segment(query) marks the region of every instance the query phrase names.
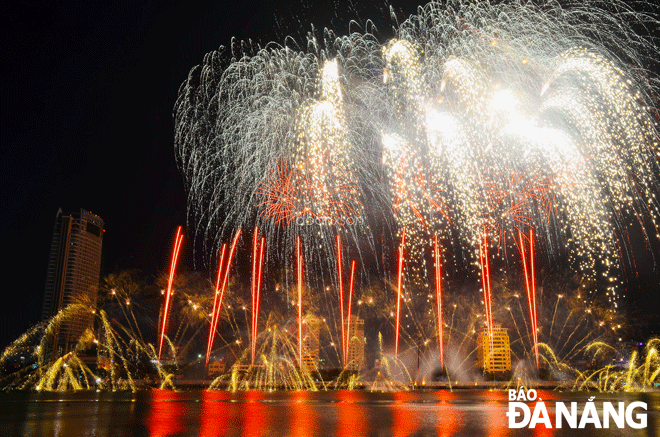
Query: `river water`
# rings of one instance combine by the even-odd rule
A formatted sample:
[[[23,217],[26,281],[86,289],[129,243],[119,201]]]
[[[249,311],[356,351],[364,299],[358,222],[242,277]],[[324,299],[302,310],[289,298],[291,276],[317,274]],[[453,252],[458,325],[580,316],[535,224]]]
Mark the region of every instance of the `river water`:
[[[592,423],[581,429],[551,429],[539,424],[536,428],[509,429],[506,413],[509,407],[506,391],[471,390],[376,393],[361,391],[291,392],[239,392],[195,390],[186,391],[146,390],[135,393],[81,392],[53,393],[14,392],[0,393],[0,435],[15,436],[324,436],[494,436],[608,436],[613,435],[660,436],[660,393],[632,394],[568,393],[539,391],[539,397],[545,402],[553,427],[555,423],[555,402],[576,402],[581,415],[589,396],[595,396],[594,402],[601,416],[603,402],[626,402],[641,401],[647,403],[647,428],[635,429],[626,426],[622,429],[596,429]]]

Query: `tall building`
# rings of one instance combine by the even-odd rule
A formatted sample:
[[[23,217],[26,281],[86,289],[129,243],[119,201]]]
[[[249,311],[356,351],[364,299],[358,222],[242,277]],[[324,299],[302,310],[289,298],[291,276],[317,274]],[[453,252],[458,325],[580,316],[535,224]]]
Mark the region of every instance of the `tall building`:
[[[349,336],[348,345],[348,350],[346,368],[349,370],[353,370],[358,371],[365,367],[365,353],[366,339],[364,333],[364,320],[353,314],[345,323],[345,329]]]
[[[57,214],[49,260],[42,316],[43,320],[47,320],[71,304],[83,304],[85,307],[73,312],[62,320],[57,330],[57,342],[53,345],[54,353],[58,350],[63,353],[72,350],[85,330],[93,326],[99,282],[102,243],[104,222],[101,218],[83,209],[76,213],[63,214],[61,208]]]
[[[318,368],[320,343],[320,330],[321,320],[314,315],[308,314],[303,321],[304,325],[303,334],[303,348],[302,365],[309,371],[313,371]]]
[[[507,329],[498,324],[493,325],[492,337],[489,339],[487,327],[477,334],[477,366],[482,369],[487,373],[502,373],[511,371],[511,355],[510,342]]]

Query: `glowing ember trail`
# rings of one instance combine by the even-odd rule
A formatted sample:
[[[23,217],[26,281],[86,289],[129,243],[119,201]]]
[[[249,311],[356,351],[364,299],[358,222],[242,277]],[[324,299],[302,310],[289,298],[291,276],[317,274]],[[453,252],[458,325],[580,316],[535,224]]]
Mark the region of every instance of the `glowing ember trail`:
[[[524,241],[522,232],[519,232],[519,236],[520,250],[523,262],[523,267],[525,276],[525,280],[530,316],[530,324],[532,335],[533,346],[537,370],[539,365],[538,344],[537,316],[535,284],[534,255],[533,231],[530,228],[529,235],[529,264],[527,261],[527,256],[525,249]]]
[[[396,321],[395,324],[395,359],[398,358],[399,340],[400,318],[400,307],[402,288],[403,263],[404,259],[404,249],[406,228],[403,228],[401,240],[398,252],[398,268],[397,291]]]
[[[222,277],[224,261],[225,254],[227,246],[226,243],[223,243],[221,251],[221,255],[219,264],[218,269],[217,278],[215,287],[214,300],[213,307],[211,315],[211,321],[208,339],[207,342],[206,365],[207,367],[210,356],[211,345],[213,337],[213,331],[215,324],[216,311],[219,298],[220,290],[220,282]]]
[[[442,302],[442,282],[441,259],[437,234],[434,237],[434,249],[435,271],[437,315],[437,321],[438,335],[441,369],[444,369],[444,358],[443,335],[443,325]]]
[[[487,236],[484,234],[479,245],[480,259],[482,283],[484,297],[484,301],[486,317],[486,321],[490,348],[492,351],[493,343],[492,332],[493,332],[492,309],[490,282],[489,259]]]
[[[172,287],[176,265],[177,263],[179,252],[183,238],[181,232],[182,228],[179,226],[176,233],[175,242],[167,286],[164,311],[163,312],[161,332],[159,346],[158,359],[161,359],[162,348],[166,329],[170,302],[172,291]]]
[[[256,350],[256,343],[258,328],[258,321],[262,272],[262,265],[265,242],[265,238],[262,236],[260,243],[258,240],[259,232],[259,228],[255,226],[255,233],[253,241],[253,259],[252,282],[252,318],[251,359],[252,365],[254,365]]]
[[[342,353],[342,359],[345,365],[346,361],[346,352],[347,348],[346,343],[346,339],[344,323],[344,305],[343,282],[343,272],[341,250],[341,240],[340,235],[336,235],[337,253],[337,262],[338,282],[339,294],[340,316],[341,333]]]
[[[299,366],[302,367],[302,286],[303,276],[302,271],[303,265],[303,260],[301,252],[301,239],[299,235],[297,238],[297,251],[296,255],[297,269],[297,281],[298,303],[298,352]]]
[[[207,351],[207,363],[211,352],[215,338],[215,334],[219,320],[224,296],[228,280],[229,273],[233,256],[239,238],[241,234],[241,229],[238,229],[233,239],[226,265],[223,267],[221,263],[220,270],[224,272],[220,293],[215,311],[212,317],[209,336],[209,345]]]
[[[534,326],[533,330],[534,338],[534,350],[537,367],[538,369],[539,363],[538,339],[537,318],[536,293],[535,284],[535,266],[534,243],[533,232],[530,228],[530,266],[531,288],[531,301],[533,312],[533,316]]]
[[[255,290],[257,282],[256,276],[257,274],[257,256],[258,246],[259,230],[258,226],[255,226],[254,231],[252,253],[252,263],[251,286],[251,293],[252,303],[251,307],[252,311],[251,332],[250,331],[251,339],[251,364],[254,365],[255,353],[254,347],[255,339],[255,317],[256,305],[255,301],[256,295],[256,290]]]
[[[258,332],[259,308],[260,306],[260,296],[262,276],[263,262],[263,257],[265,246],[265,237],[261,237],[260,249],[258,265],[257,290],[256,304],[255,319],[255,334],[253,350],[256,350],[256,335]]]
[[[350,332],[351,314],[352,304],[353,290],[356,261],[354,259],[351,264],[350,280],[349,287],[349,296],[347,312],[346,321],[347,321],[346,334],[346,341],[344,353],[345,359],[345,365],[347,365],[348,353],[350,342]]]

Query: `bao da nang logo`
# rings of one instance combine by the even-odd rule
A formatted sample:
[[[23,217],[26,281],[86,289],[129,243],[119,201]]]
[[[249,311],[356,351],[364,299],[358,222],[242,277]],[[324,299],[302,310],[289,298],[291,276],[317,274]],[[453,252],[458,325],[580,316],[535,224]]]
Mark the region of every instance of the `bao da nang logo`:
[[[539,398],[536,390],[532,389],[527,390],[523,386],[519,390],[509,389],[508,394],[508,428],[518,428],[542,426],[546,428],[560,428],[564,427],[574,429],[584,428],[591,424],[596,428],[623,428],[627,427],[638,429],[647,427],[647,404],[639,401],[629,403],[621,402],[612,403],[608,401],[602,402],[602,420],[592,395],[586,402],[556,402],[554,424],[550,417],[545,402]]]

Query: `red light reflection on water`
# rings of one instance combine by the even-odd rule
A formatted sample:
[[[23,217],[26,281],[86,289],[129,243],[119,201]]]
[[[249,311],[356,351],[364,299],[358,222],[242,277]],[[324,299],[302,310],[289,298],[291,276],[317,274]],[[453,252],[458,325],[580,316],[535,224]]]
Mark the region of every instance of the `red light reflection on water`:
[[[242,435],[247,437],[268,436],[272,435],[271,424],[271,417],[269,409],[270,407],[262,402],[266,397],[265,393],[254,390],[246,391],[243,398],[246,402],[240,405],[240,412],[242,427]]]
[[[307,402],[313,398],[309,391],[297,391],[292,393],[291,397],[293,401],[289,411],[289,428],[291,431],[290,436],[295,437],[310,437],[318,435],[319,419],[318,414],[314,408]]]
[[[202,404],[200,416],[200,422],[199,437],[214,437],[225,434],[233,422],[230,408],[231,404],[226,401],[230,399],[230,394],[224,391],[208,390],[204,390],[202,394]]]
[[[550,400],[560,398],[556,393],[545,390],[537,390],[537,395],[539,400],[545,403],[546,408],[550,422],[553,428],[547,428],[542,424],[537,424],[534,429],[533,437],[550,437],[555,435],[555,414],[553,413],[554,403]],[[529,402],[528,405],[532,413],[533,413],[536,402]]]
[[[184,429],[184,421],[186,413],[186,404],[180,400],[184,399],[182,393],[166,390],[161,390],[155,389],[151,391],[152,397],[151,407],[146,420],[146,424],[151,437],[162,437],[181,433]]]
[[[345,390],[341,390],[336,392],[336,396],[339,401],[336,405],[337,414],[338,414],[335,431],[337,437],[357,437],[369,435],[368,429],[369,425],[369,419],[367,411],[365,407],[358,403],[364,399],[362,394],[358,392]]]
[[[541,400],[545,401],[555,399],[560,399],[560,396],[555,392],[546,390],[538,389],[537,390],[537,397]]]
[[[484,407],[485,416],[484,425],[484,435],[491,437],[502,437],[507,435],[510,431],[508,425],[508,420],[506,413],[508,406],[508,394],[504,391],[488,391],[483,393],[485,402]]]
[[[447,401],[450,401],[456,399],[455,393],[446,390],[443,390],[435,392],[435,398],[439,401],[436,405],[437,419],[437,428],[436,428],[438,437],[449,437],[455,434],[460,430],[463,418],[461,411]]]
[[[402,437],[412,435],[417,429],[419,425],[416,413],[407,406],[405,402],[408,401],[413,401],[417,398],[416,394],[408,392],[394,392],[393,396],[395,400],[391,405],[392,423],[392,435],[395,437]]]

